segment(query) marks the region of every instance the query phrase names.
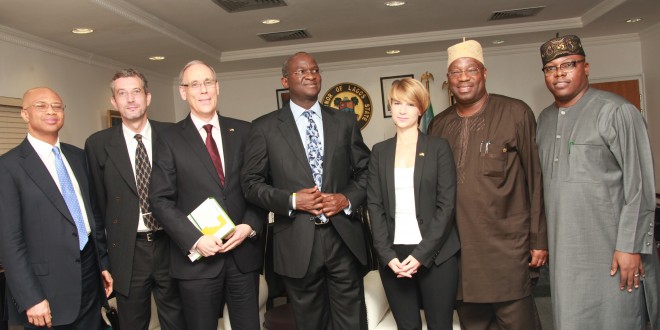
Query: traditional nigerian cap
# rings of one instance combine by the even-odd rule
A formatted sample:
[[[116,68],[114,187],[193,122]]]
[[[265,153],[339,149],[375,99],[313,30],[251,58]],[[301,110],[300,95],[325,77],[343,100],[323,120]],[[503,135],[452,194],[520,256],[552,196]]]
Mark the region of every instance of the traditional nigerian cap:
[[[569,35],[561,37],[558,36],[549,40],[540,47],[540,51],[542,59],[543,66],[554,59],[571,55],[585,55],[580,39],[574,35]]]
[[[484,64],[483,51],[481,45],[477,41],[473,40],[467,40],[452,46],[447,49],[448,56],[448,60],[447,67],[449,67],[454,60],[465,57],[472,58]]]

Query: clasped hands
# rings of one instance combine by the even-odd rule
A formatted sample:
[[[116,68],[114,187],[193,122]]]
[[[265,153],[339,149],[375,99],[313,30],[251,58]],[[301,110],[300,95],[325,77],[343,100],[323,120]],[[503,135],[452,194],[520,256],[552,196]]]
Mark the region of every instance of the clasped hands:
[[[233,232],[228,235],[225,242],[220,238],[213,235],[205,235],[200,238],[195,247],[197,252],[204,257],[212,256],[218,253],[225,253],[230,251],[242,243],[249,235],[252,231],[252,228],[246,224],[240,224],[235,227]]]
[[[317,186],[313,186],[315,187],[302,189],[296,192],[296,210],[306,212],[316,216],[323,214],[327,217],[330,217],[344,210],[350,205],[348,200],[342,193],[323,193],[319,191]]]
[[[388,267],[397,275],[397,278],[412,278],[412,275],[416,274],[418,269],[421,265],[418,260],[411,255],[410,255],[401,263],[398,258],[394,258],[388,263]]]

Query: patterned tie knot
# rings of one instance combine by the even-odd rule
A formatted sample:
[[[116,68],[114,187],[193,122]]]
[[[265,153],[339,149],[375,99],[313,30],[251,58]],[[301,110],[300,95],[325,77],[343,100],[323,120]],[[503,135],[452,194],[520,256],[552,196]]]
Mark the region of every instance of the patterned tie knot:
[[[139,142],[142,142],[142,135],[140,134],[135,134],[134,138]]]

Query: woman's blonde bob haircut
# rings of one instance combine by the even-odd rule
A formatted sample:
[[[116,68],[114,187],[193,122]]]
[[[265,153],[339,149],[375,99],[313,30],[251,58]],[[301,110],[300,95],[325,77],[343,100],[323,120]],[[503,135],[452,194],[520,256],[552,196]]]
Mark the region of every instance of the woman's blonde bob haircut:
[[[388,94],[388,103],[391,108],[393,100],[411,103],[418,107],[421,116],[427,110],[430,104],[430,97],[428,92],[421,82],[412,78],[402,78],[404,79],[396,80],[393,82]]]

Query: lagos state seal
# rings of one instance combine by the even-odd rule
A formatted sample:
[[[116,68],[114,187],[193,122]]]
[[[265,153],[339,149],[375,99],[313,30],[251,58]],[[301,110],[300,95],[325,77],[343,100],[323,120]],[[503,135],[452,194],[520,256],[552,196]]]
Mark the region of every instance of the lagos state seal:
[[[322,104],[340,111],[352,113],[356,115],[356,119],[361,130],[368,124],[372,114],[372,103],[369,95],[361,86],[351,83],[341,83],[329,88],[322,100]]]

